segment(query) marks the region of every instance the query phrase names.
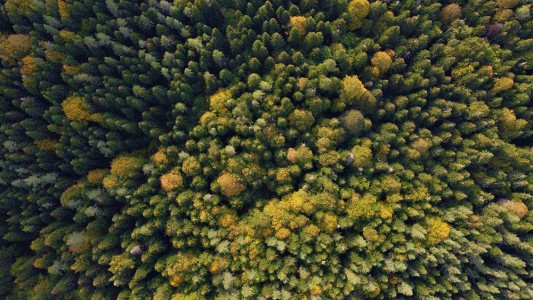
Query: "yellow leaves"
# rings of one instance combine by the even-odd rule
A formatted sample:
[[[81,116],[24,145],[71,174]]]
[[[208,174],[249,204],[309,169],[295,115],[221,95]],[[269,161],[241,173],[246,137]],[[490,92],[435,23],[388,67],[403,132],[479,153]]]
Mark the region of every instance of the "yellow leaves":
[[[392,60],[388,53],[383,51],[380,51],[375,53],[371,59],[371,61],[372,65],[373,65],[379,69],[379,73],[382,74],[386,73],[389,70],[392,63]]]
[[[183,276],[179,275],[173,275],[170,279],[169,284],[174,287],[176,287],[180,285],[183,281],[184,280]]]
[[[285,209],[290,210],[296,212],[300,212],[305,207],[303,206],[309,204],[310,197],[308,193],[302,190],[298,191],[293,193],[287,196],[281,201],[280,206],[284,208]],[[309,211],[309,208],[305,209]]]
[[[439,15],[440,19],[443,23],[450,23],[461,16],[461,7],[457,4],[455,2],[444,7],[441,11]]]
[[[232,197],[237,196],[243,192],[246,188],[246,187],[237,176],[230,174],[224,173],[217,179],[217,183],[220,185],[222,194],[227,197]]]
[[[396,203],[402,201],[403,199],[402,195],[399,193],[394,193],[396,194],[387,195],[386,200],[389,203]]]
[[[174,170],[170,172],[165,174],[160,177],[161,188],[166,192],[174,190],[180,188],[182,188],[184,183],[183,177],[180,175],[178,171]]]
[[[497,10],[494,16],[493,17],[494,21],[498,22],[502,22],[502,23],[507,21],[512,17],[514,13],[513,10],[509,9],[500,9],[502,10]]]
[[[363,93],[366,89],[363,84],[356,75],[352,75],[354,76],[347,76],[343,79],[342,83],[342,87],[341,95],[342,97],[343,92],[345,97],[350,97],[357,96]]]
[[[353,0],[349,2],[347,10],[350,19],[348,26],[349,30],[354,30],[362,27],[363,19],[369,14],[370,10],[370,3],[366,0]]]
[[[196,300],[205,299],[205,298],[195,292],[196,293],[186,294],[177,293],[172,296],[171,300]]]
[[[276,174],[276,180],[280,183],[290,183],[291,181],[291,175],[288,168],[279,168]]]
[[[96,169],[88,172],[87,177],[87,181],[92,184],[96,185],[102,183],[105,177],[109,174],[109,170],[107,169]]]
[[[265,206],[264,210],[265,214],[271,217],[272,229],[273,227],[276,231],[280,229],[290,222],[291,218],[292,218],[288,211],[280,206],[279,203],[280,202],[272,201]]]
[[[375,286],[376,287],[373,292],[367,293],[367,294],[369,298],[374,298],[378,296],[381,292],[381,287],[379,283],[376,283]]]
[[[354,194],[347,204],[346,209],[347,214],[351,217],[356,218],[369,218],[373,216],[375,212],[374,204],[376,203],[377,199],[374,195],[368,193],[362,196],[358,194]]]
[[[226,213],[221,215],[218,222],[220,226],[227,228],[233,225],[235,225],[238,219],[236,215],[233,213]]]
[[[421,139],[418,139],[411,144],[411,146],[423,156],[423,155],[427,154],[430,147],[428,142],[426,140],[419,138]]]
[[[364,113],[372,111],[375,107],[377,103],[377,99],[366,89],[364,85],[356,75],[352,76],[347,76],[343,79],[342,83],[342,87],[340,95],[340,100],[343,102],[338,105],[337,109],[343,110],[347,107],[353,105]]]
[[[116,188],[118,185],[117,177],[115,176],[108,176],[104,178],[103,182],[102,182],[104,187],[109,190],[112,189]]]
[[[311,202],[311,198],[309,194],[302,190],[300,190],[295,192],[284,197],[282,201],[281,200],[278,206],[288,211],[298,213],[302,212],[303,213],[312,213],[315,209]]]
[[[4,6],[5,9],[9,14],[23,16],[34,9],[35,8],[34,1],[32,0],[6,0]]]
[[[475,70],[473,66],[469,64],[463,65],[464,64],[459,64],[457,67],[453,68],[451,72],[451,76],[453,79],[457,79],[466,75],[473,73],[474,71]]]
[[[196,265],[198,261],[198,256],[192,253],[188,252],[186,253],[180,252],[173,257],[171,262],[168,263],[166,268],[163,272],[163,275],[171,278],[174,276],[179,276],[183,272],[190,272],[192,267]]]
[[[515,8],[514,7],[520,3],[520,0],[497,0],[495,1],[496,5],[500,8],[509,9]]]
[[[42,140],[35,140],[34,143],[41,151],[55,151],[55,146],[58,141],[57,140],[49,139],[44,139]]]
[[[358,145],[353,148],[351,153],[353,154],[354,158],[352,163],[354,167],[359,168],[364,168],[368,167],[372,165],[372,151],[369,147],[365,146],[360,146]]]
[[[38,258],[34,260],[32,264],[35,268],[42,269],[44,268],[43,261],[46,256],[47,255],[43,255],[45,256],[39,257]]]
[[[381,188],[385,193],[392,194],[396,193],[400,191],[402,186],[400,181],[394,176],[390,175],[388,175],[383,177],[380,183],[381,184]]]
[[[505,208],[513,213],[521,219],[527,215],[529,211],[527,206],[522,202],[518,201],[504,201],[501,205]]]
[[[30,75],[32,72],[36,70],[38,66],[36,61],[34,57],[29,55],[28,55],[23,58],[22,59],[23,65],[21,69],[20,68],[20,73],[23,75]]]
[[[363,236],[367,242],[368,242],[372,243],[377,242],[381,239],[380,236],[377,231],[373,228],[369,226],[365,226],[363,229]]]
[[[483,74],[490,78],[493,77],[494,73],[493,68],[490,66],[484,66],[481,68],[482,74]]]
[[[66,30],[60,30],[59,33],[60,37],[67,41],[71,41],[75,39],[76,38],[76,34],[73,32]]]
[[[322,293],[322,290],[319,285],[315,284],[313,285],[312,286],[310,291],[311,293],[311,295],[318,295]]]
[[[214,94],[209,97],[210,107],[211,110],[215,112],[223,113],[227,113],[228,111],[225,105],[228,99],[230,99],[232,95],[230,90],[226,89],[221,89]]]
[[[449,237],[450,232],[451,228],[449,224],[443,221],[437,217],[431,217],[427,219],[427,241],[429,245],[434,245]]]
[[[64,100],[61,104],[63,111],[68,119],[72,121],[93,121],[93,117],[89,110],[90,110],[89,102],[86,98],[75,96],[71,96]]]
[[[393,214],[394,211],[392,207],[382,204],[380,204],[379,207],[379,214],[382,219],[391,218],[392,218]]]
[[[46,59],[51,62],[58,63],[62,61],[66,57],[65,54],[61,53],[61,52],[48,49],[47,49],[44,51]]]
[[[289,148],[287,152],[287,160],[293,163],[296,163],[298,155],[297,154],[297,150],[293,148]]]
[[[338,221],[338,220],[337,216],[331,213],[326,213],[324,216],[321,226],[324,231],[328,233],[331,233],[335,231],[337,227]]]
[[[215,114],[213,112],[209,111],[206,111],[200,118],[200,122],[202,125],[206,125],[207,124],[212,120],[215,118]]]
[[[299,90],[303,91],[305,88],[309,80],[307,78],[303,77],[302,77],[300,78],[299,78],[297,82],[297,86],[299,89]]]
[[[201,167],[200,163],[198,161],[195,157],[191,156],[184,161],[182,166],[182,170],[186,175],[187,176],[193,176],[197,174],[200,171]]]
[[[241,173],[245,179],[245,180],[252,181],[256,179],[257,178],[261,178],[264,171],[258,164],[254,163],[248,163],[246,167],[242,168]]]
[[[70,15],[68,5],[65,0],[57,0],[58,10],[60,16],[62,20],[68,19]]]
[[[290,27],[295,28],[298,30],[298,35],[299,33],[300,38],[303,38],[304,37],[306,33],[307,21],[305,17],[303,16],[292,16],[290,19]]]
[[[164,149],[160,148],[155,154],[154,152],[153,159],[154,163],[159,166],[162,165],[167,164],[169,161]]]
[[[491,91],[492,93],[497,94],[503,91],[505,91],[511,89],[514,83],[513,79],[509,78],[499,78],[495,79],[494,85]]]
[[[303,164],[307,167],[308,166],[310,166],[313,157],[313,153],[308,147],[304,146],[301,146],[297,149],[293,148],[289,148],[287,152],[287,160],[291,162],[292,163],[296,163]]]
[[[78,199],[79,201],[82,196],[83,188],[83,184],[81,183],[76,183],[68,188],[61,194],[60,199],[62,206],[67,207],[71,207]]]
[[[511,139],[520,135],[523,128],[527,125],[527,121],[522,119],[517,119],[514,113],[514,111],[504,107],[501,113],[499,125],[501,132],[501,137],[504,139]]]
[[[299,130],[302,131],[309,129],[313,124],[315,120],[311,112],[306,110],[295,109],[288,117],[289,123],[290,125]]]
[[[4,60],[11,64],[16,64],[20,58],[28,53],[31,49],[31,40],[29,35],[19,34],[13,34],[6,37],[4,36],[0,36],[0,59]]]
[[[213,274],[221,273],[219,272],[223,270],[224,270],[229,266],[229,262],[226,258],[216,257],[211,263],[209,267],[209,271]]]
[[[81,67],[80,65],[76,66],[67,65],[63,65],[63,69],[65,72],[67,74],[72,76],[80,73]]]
[[[471,227],[476,228],[480,227],[482,225],[481,220],[481,219],[478,215],[472,214],[474,215],[469,216],[467,224]]]
[[[290,236],[291,232],[286,228],[280,228],[280,229],[276,231],[275,237],[282,240],[288,238]]]
[[[312,225],[306,226],[303,230],[304,232],[311,235],[311,236],[315,237],[320,233],[320,229],[315,225],[311,224]]]
[[[134,156],[129,156],[123,155],[114,159],[111,164],[111,168],[110,173],[115,176],[129,178],[133,177],[138,174],[138,173],[142,167],[143,163],[142,158]]]
[[[413,192],[409,194],[409,197],[414,201],[420,201],[427,200],[430,195],[429,192],[428,188],[425,186],[419,186],[419,187],[412,191]]]
[[[119,186],[119,183],[123,183],[123,179],[132,178],[136,176],[142,168],[143,164],[143,158],[135,156],[122,155],[112,160],[110,171],[110,175],[106,176],[103,180],[103,186],[107,189],[113,189]]]

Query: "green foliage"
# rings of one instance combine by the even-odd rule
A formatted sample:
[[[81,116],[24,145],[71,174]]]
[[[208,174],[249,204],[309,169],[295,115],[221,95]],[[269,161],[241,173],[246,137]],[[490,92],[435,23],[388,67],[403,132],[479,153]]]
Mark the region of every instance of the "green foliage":
[[[531,299],[533,173],[532,74],[533,24],[528,0],[456,1],[183,1],[50,1],[6,0],[0,6],[0,246],[0,299],[453,299]]]

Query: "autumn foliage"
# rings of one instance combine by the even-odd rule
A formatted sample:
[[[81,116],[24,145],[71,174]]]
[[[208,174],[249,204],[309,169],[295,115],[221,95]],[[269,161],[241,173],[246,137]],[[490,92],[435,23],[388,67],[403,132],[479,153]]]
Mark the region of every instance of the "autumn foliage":
[[[252,299],[466,299],[533,299],[533,246],[533,104],[533,37],[532,4],[526,0],[483,0],[461,1],[412,0],[258,1],[212,0],[187,1],[5,0],[0,6],[0,299],[151,299],[155,300]]]

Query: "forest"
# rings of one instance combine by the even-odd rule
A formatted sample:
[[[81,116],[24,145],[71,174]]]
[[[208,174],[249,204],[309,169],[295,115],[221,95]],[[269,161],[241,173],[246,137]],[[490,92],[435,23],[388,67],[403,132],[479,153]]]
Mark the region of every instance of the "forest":
[[[4,0],[0,6],[0,299],[70,300],[137,299],[169,300],[224,299],[388,299],[533,300],[533,9],[531,0],[190,0]]]

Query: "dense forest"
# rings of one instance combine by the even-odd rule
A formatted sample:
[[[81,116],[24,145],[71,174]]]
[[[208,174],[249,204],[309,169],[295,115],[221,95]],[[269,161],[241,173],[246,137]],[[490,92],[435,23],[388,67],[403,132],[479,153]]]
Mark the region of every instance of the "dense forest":
[[[533,299],[533,8],[530,0],[311,0],[293,1],[271,0],[146,0],[5,0],[0,7],[0,299],[394,299]]]

